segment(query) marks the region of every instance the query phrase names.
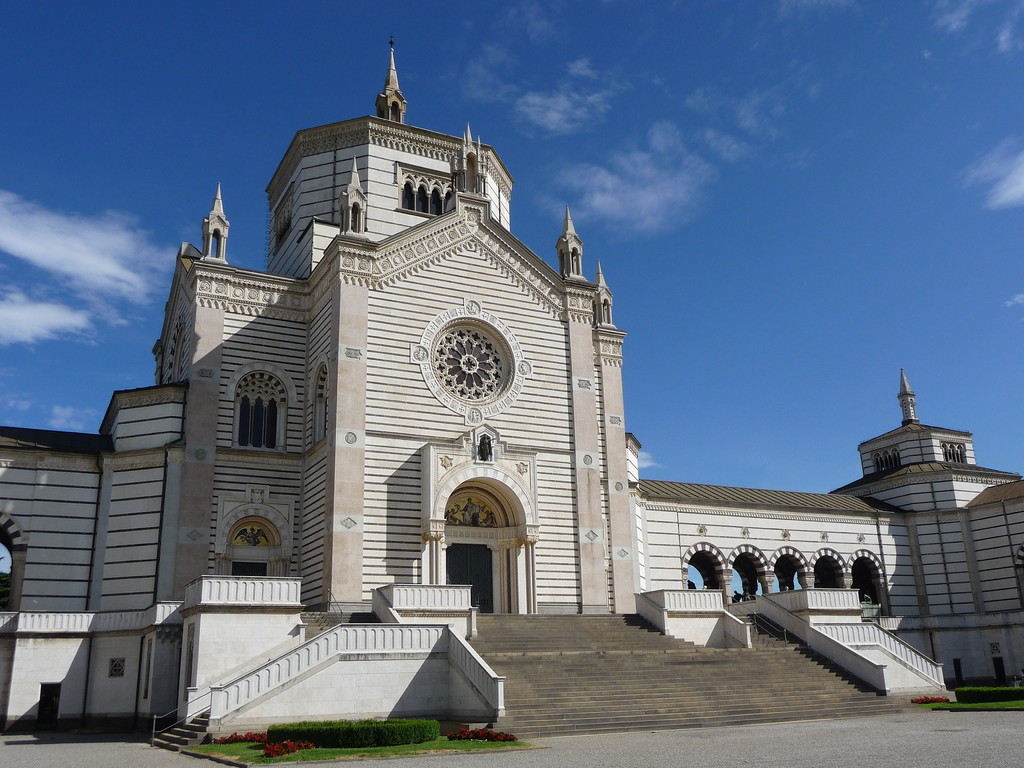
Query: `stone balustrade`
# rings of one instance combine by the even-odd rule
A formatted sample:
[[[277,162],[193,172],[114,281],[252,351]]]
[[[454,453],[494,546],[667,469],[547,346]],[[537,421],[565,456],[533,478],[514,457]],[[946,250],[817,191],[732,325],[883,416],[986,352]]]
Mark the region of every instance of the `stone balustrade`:
[[[846,624],[830,624],[818,626],[817,630],[845,646],[853,649],[879,647],[896,658],[904,665],[916,671],[939,686],[943,686],[943,674],[941,666],[895,636],[885,631],[872,621]]]
[[[140,631],[152,625],[180,623],[179,603],[156,603],[149,608],[135,611],[87,612],[63,612],[25,611],[17,613],[0,613],[0,633],[66,634],[131,631]]]
[[[286,578],[256,578],[204,575],[186,585],[183,609],[201,605],[248,605],[301,607],[300,593],[301,587],[301,580]]]
[[[383,586],[379,589],[387,598],[391,606],[398,611],[471,611],[471,587],[467,585],[392,584]]]

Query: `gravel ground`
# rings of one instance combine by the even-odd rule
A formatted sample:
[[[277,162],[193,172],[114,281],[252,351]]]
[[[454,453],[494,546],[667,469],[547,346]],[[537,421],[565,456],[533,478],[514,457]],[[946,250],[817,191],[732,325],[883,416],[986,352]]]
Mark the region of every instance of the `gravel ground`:
[[[543,739],[543,749],[496,753],[469,753],[374,760],[372,768],[410,768],[410,759],[427,768],[476,768],[562,768],[569,765],[590,768],[629,768],[681,766],[700,768],[735,768],[746,765],[845,768],[980,768],[1021,765],[1024,712],[956,713],[920,710],[894,716],[757,726]],[[120,768],[180,768],[191,765],[199,768],[212,763],[152,748],[139,739],[59,734],[9,735],[0,737],[0,766],[7,768]],[[302,762],[301,767],[335,764]]]

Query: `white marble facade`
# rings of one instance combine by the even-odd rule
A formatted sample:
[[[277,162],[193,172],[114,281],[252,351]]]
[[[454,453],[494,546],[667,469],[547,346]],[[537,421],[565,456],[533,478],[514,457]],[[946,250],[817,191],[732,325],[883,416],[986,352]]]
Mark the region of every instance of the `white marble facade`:
[[[133,720],[229,695],[216,686],[252,659],[306,646],[301,608],[384,611],[380,588],[470,581],[478,609],[521,614],[634,612],[638,593],[699,588],[762,594],[791,589],[854,588],[909,642],[944,665],[948,680],[1013,675],[1024,663],[1018,549],[1024,542],[1024,491],[1018,475],[976,467],[970,434],[920,425],[906,377],[900,376],[902,426],[860,446],[864,476],[832,495],[642,481],[637,472],[638,441],[627,433],[621,374],[624,333],[612,323],[612,294],[598,268],[591,270],[568,210],[556,246],[557,270],[510,235],[512,179],[496,152],[471,134],[449,136],[409,125],[392,58],[377,114],[298,132],[269,183],[270,249],[266,273],[232,266],[228,221],[219,188],[202,227],[201,246],[181,245],[156,353],[155,386],[115,393],[97,436],[0,428],[0,540],[14,555],[12,603],[0,617],[0,702],[8,725],[105,717]],[[435,630],[422,635],[403,663],[358,672],[396,691],[418,676],[435,681],[450,673],[436,660],[440,647],[476,686],[442,702],[421,696],[415,706],[457,712],[500,699],[461,644]],[[231,588],[238,583],[287,584],[288,596],[232,594],[221,599],[202,590]],[[338,704],[348,714],[386,711],[387,702]],[[272,704],[250,705],[273,721]]]

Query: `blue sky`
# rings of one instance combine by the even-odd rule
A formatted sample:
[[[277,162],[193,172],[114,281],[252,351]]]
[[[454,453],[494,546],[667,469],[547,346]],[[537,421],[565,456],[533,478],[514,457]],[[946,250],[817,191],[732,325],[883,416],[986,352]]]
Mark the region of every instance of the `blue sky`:
[[[95,432],[113,390],[152,384],[152,356],[177,244],[197,240],[218,181],[231,224],[228,261],[256,269],[264,264],[267,182],[296,130],[370,113],[385,73],[388,35],[392,35],[410,124],[459,135],[467,124],[496,148],[515,179],[511,229],[551,263],[564,203],[571,204],[590,276],[598,258],[615,297],[615,322],[627,332],[625,379],[628,427],[644,444],[647,478],[826,492],[859,476],[856,444],[900,424],[896,396],[900,366],[907,368],[923,422],[974,431],[980,465],[1024,471],[1021,394],[1024,322],[1024,0],[713,0],[671,3],[511,1],[498,8],[482,3],[414,4],[285,3],[24,3],[5,9],[0,45],[0,424]]]

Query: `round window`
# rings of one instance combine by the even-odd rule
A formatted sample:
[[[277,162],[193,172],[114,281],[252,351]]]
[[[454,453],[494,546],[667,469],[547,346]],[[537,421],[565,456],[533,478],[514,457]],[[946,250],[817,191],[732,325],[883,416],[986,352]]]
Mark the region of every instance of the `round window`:
[[[511,356],[503,344],[475,325],[459,324],[447,328],[438,335],[433,349],[433,364],[435,373],[442,387],[451,395],[467,403],[486,403],[496,399],[502,395],[508,385]]]

